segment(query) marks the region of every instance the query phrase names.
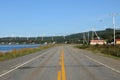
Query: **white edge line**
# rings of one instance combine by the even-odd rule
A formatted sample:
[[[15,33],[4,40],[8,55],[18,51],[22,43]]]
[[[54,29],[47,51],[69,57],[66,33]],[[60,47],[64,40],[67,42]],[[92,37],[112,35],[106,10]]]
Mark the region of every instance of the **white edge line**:
[[[86,55],[83,56],[85,56],[89,59],[93,61],[106,67],[107,68],[108,68],[118,73],[120,73],[120,71],[114,68],[110,67],[109,66],[102,63]]]
[[[8,71],[0,75],[0,77],[1,77],[17,69],[23,66],[24,66],[24,65],[29,63],[42,56],[48,53],[46,52],[38,56],[27,61],[20,65],[15,67],[15,68]]]
[[[23,63],[20,63],[16,65],[11,67],[11,69],[12,69],[22,64]]]

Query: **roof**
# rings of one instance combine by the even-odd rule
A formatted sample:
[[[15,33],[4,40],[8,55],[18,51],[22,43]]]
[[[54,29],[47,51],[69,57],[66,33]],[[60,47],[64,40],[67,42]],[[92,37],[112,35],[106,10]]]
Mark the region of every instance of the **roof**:
[[[90,40],[90,42],[94,43],[103,42],[107,42],[104,40]]]
[[[120,39],[116,39],[116,41],[120,41]]]

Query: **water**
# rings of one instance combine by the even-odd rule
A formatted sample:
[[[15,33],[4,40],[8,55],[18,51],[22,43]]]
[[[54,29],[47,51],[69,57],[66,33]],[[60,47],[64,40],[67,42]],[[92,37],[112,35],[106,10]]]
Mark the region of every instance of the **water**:
[[[27,48],[35,48],[40,46],[40,44],[36,44],[34,45],[0,45],[0,51],[5,52],[10,51],[14,49],[18,49]]]

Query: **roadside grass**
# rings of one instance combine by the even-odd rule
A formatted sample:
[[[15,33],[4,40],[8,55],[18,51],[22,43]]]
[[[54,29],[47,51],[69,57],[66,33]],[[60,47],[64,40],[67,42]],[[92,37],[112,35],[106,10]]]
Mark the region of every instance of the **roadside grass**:
[[[81,45],[77,46],[74,46],[80,49],[85,49],[93,51],[95,53],[101,53],[106,55],[115,57],[120,58],[120,46],[116,45],[117,46],[111,45]]]
[[[11,59],[22,56],[26,55],[40,51],[44,49],[45,49],[55,46],[53,45],[48,45],[46,46],[41,46],[37,48],[25,48],[17,50],[18,49],[11,50],[13,51],[2,53],[4,52],[0,52],[0,61],[8,60]]]

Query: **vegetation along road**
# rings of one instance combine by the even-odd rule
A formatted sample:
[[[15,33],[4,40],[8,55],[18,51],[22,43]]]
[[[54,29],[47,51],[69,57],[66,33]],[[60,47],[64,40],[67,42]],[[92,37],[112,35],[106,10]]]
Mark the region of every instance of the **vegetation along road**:
[[[57,46],[50,48],[46,50],[41,51],[34,54],[31,54],[17,58],[10,60],[0,62],[0,80],[120,80],[120,61],[115,59],[106,57],[101,55],[101,56],[97,54],[92,54],[91,52],[84,50],[78,49],[68,45],[64,45],[66,46]]]

